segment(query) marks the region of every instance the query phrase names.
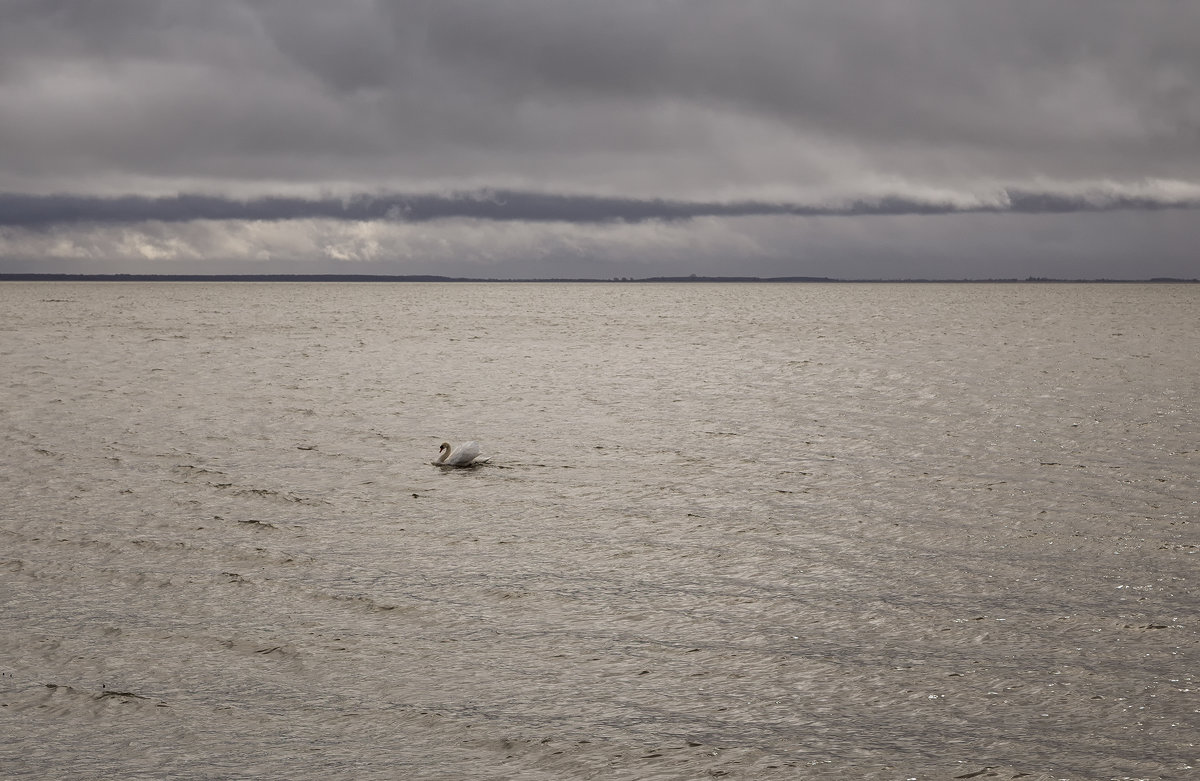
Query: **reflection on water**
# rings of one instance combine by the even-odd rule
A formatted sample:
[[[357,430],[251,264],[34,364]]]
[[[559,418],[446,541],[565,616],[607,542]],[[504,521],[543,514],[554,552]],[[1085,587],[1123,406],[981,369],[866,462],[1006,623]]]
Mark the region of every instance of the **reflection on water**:
[[[992,773],[1007,778],[1185,778],[1197,763],[1197,422],[1200,287],[1188,285],[119,284],[11,283],[0,286],[0,465],[0,723],[0,771],[12,778],[698,778],[950,778]],[[467,471],[430,466],[445,440],[479,439],[493,463]]]

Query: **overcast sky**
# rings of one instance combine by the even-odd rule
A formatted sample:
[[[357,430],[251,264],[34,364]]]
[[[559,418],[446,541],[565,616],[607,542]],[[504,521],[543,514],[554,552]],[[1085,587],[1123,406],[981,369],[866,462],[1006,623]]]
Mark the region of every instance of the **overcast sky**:
[[[642,0],[375,0],[0,0],[0,271],[439,274],[490,277],[594,277],[700,274],[858,278],[1199,277],[1200,269],[1200,3],[1169,0],[946,0],[868,1]]]

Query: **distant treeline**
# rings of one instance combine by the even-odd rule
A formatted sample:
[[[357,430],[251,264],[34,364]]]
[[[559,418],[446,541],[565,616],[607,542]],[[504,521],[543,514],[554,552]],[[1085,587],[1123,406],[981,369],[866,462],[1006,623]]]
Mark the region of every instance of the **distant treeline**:
[[[1002,279],[845,279],[803,276],[765,277],[723,276],[661,276],[641,278],[617,277],[604,279],[594,278],[545,278],[511,279],[450,277],[434,275],[297,274],[91,274],[69,273],[0,273],[0,282],[7,281],[188,282],[560,282],[583,283],[612,282],[645,283],[942,283],[1200,283],[1200,279],[1161,277],[1145,279],[1060,279],[1037,277]]]

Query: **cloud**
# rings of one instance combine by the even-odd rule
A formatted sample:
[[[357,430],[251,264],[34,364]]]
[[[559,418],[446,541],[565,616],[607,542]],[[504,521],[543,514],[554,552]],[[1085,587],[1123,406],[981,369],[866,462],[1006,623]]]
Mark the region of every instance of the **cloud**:
[[[270,190],[297,183],[406,190],[500,188],[702,200],[730,190],[751,191],[774,187],[863,189],[863,183],[886,176],[955,187],[1043,177],[1060,180],[1171,178],[1200,181],[1194,146],[1200,127],[1200,7],[1185,3],[1157,4],[1153,13],[1116,3],[915,3],[661,2],[345,2],[334,11],[319,2],[124,2],[96,10],[83,3],[17,2],[1,27],[0,192],[66,191],[83,178],[112,193],[136,180],[170,192],[240,188]]]
[[[944,215],[881,215],[865,219],[825,216],[797,218],[758,216],[630,223],[506,222],[455,218],[422,222],[340,220],[143,222],[65,226],[49,231],[0,226],[0,272],[181,273],[300,273],[429,274],[493,278],[654,276],[673,275],[819,276],[841,278],[1102,278],[1197,277],[1195,247],[1200,245],[1200,232],[1193,211],[1163,208],[1147,212],[1131,211],[1024,214],[991,212]]]
[[[933,200],[899,196],[854,199],[831,203],[797,203],[754,201],[711,202],[623,198],[510,191],[485,191],[449,194],[364,194],[339,198],[272,197],[240,199],[206,195],[151,197],[128,195],[120,197],[0,194],[0,225],[37,228],[76,223],[184,222],[198,220],[272,221],[310,219],[423,222],[458,218],[495,221],[590,223],[694,220],[701,217],[927,215],[1001,212],[1031,214],[1200,207],[1200,188],[1177,183],[1153,183],[1138,188],[1098,187],[1074,193],[1006,189],[987,199],[966,198]]]
[[[504,2],[347,0],[334,7],[316,0],[112,0],[100,5],[66,0],[9,0],[0,12],[0,200],[0,224],[29,238],[41,229],[87,246],[86,232],[124,226],[151,234],[193,235],[197,223],[242,223],[428,225],[460,220],[541,228],[550,244],[563,226],[604,226],[607,239],[635,254],[619,233],[647,242],[646,253],[667,251],[637,227],[660,223],[697,230],[710,219],[768,232],[795,218],[863,218],[856,231],[883,231],[890,216],[1142,214],[1195,208],[1200,184],[1200,53],[1200,4],[1130,4],[1073,0],[1053,2],[915,0],[906,3],[679,0],[513,0]],[[969,232],[954,233],[968,255],[975,240]],[[801,224],[773,234],[803,236]],[[491,263],[518,263],[497,253]]]

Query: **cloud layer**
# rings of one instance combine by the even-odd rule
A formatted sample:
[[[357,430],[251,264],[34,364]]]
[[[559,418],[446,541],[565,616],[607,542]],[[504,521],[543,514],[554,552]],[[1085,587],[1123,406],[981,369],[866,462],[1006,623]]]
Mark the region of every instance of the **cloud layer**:
[[[814,219],[843,217],[847,250],[865,235],[893,229],[885,217],[913,217],[938,253],[973,258],[984,277],[1046,249],[1015,230],[1003,251],[946,223],[989,214],[1015,221],[1059,215],[1060,232],[1086,262],[1094,212],[1144,214],[1149,226],[1160,209],[1195,210],[1200,199],[1200,7],[1187,3],[1130,4],[1071,0],[1045,4],[924,0],[902,4],[853,0],[839,3],[519,0],[508,2],[381,2],[120,0],[99,4],[64,0],[11,0],[0,12],[0,269],[77,262],[64,248],[107,245],[114,230],[175,237],[151,258],[117,245],[113,262],[206,264],[198,234],[224,229],[248,242],[274,221],[313,234],[297,245],[297,264],[334,266],[338,255],[312,251],[335,224],[369,223],[382,257],[401,265],[413,226],[454,245],[465,223],[509,224],[525,238],[485,260],[501,276],[535,256],[570,258],[563,246],[592,246],[597,276],[608,276],[610,255],[637,259],[649,273],[672,273],[676,264],[713,265],[736,275],[749,263],[777,263],[792,236],[794,258],[806,257]],[[708,237],[691,259],[652,237],[688,229]],[[1180,260],[1162,237],[1161,274],[1180,275]],[[247,262],[279,248],[266,244],[230,254]],[[1147,230],[1149,246],[1129,271],[1143,272],[1158,247]]]
[[[1155,187],[1129,188],[1097,188],[1077,193],[1004,190],[983,201],[921,200],[897,196],[809,204],[759,201],[705,202],[549,194],[513,191],[484,191],[446,195],[426,194],[359,195],[339,198],[265,197],[242,199],[205,195],[147,196],[89,196],[67,195],[30,196],[0,193],[0,226],[39,228],[81,223],[183,222],[197,220],[279,221],[308,219],[421,222],[459,218],[494,221],[596,223],[694,220],[701,217],[940,215],[972,213],[1040,214],[1200,207],[1200,188],[1166,184]]]

